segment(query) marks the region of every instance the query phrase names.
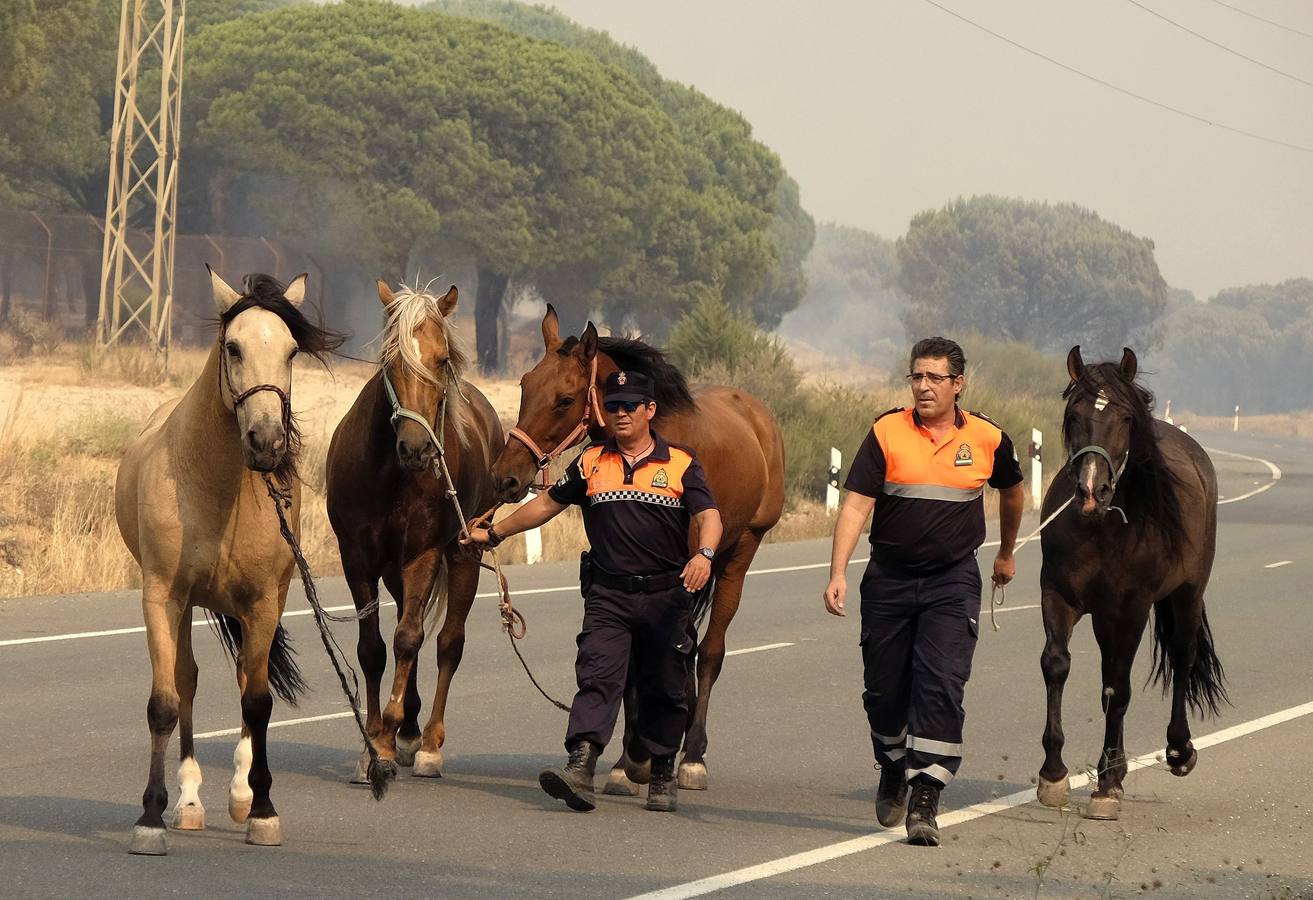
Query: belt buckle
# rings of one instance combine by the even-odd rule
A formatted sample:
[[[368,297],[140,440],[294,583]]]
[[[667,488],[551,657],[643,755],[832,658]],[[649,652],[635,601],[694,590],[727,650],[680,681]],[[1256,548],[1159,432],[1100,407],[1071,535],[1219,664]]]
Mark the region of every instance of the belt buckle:
[[[631,576],[632,590],[636,592],[648,592],[648,576]]]

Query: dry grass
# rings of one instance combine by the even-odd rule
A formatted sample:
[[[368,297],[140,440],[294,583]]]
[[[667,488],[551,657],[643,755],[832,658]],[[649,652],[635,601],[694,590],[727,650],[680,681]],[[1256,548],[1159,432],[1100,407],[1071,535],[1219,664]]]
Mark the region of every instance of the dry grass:
[[[1313,439],[1313,411],[1301,411],[1289,413],[1249,416],[1241,415],[1238,428],[1243,432],[1253,432],[1306,439]],[[1206,430],[1227,431],[1233,429],[1234,419],[1230,416],[1199,416],[1186,412],[1173,415],[1176,424],[1185,426],[1191,430]]]

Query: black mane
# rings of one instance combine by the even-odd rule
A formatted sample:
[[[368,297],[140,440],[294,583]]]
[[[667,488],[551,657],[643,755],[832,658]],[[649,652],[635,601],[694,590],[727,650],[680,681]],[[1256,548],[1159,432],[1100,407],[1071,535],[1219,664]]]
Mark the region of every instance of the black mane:
[[[684,377],[673,365],[667,362],[661,351],[637,339],[610,336],[598,338],[599,350],[609,356],[621,370],[639,372],[652,379],[659,413],[694,409],[695,403]],[[566,340],[558,352],[567,353],[579,339],[572,337]]]
[[[1178,560],[1183,553],[1184,521],[1178,490],[1180,483],[1165,461],[1154,432],[1153,395],[1148,389],[1124,376],[1116,362],[1085,365],[1080,379],[1070,384],[1063,395],[1068,402],[1068,420],[1064,422],[1063,441],[1068,455],[1081,448],[1073,446],[1070,430],[1070,408],[1075,399],[1096,397],[1102,389],[1112,403],[1131,412],[1129,453],[1122,477],[1117,485],[1118,498],[1114,502],[1124,509],[1133,527],[1153,527],[1162,538],[1171,557]]]

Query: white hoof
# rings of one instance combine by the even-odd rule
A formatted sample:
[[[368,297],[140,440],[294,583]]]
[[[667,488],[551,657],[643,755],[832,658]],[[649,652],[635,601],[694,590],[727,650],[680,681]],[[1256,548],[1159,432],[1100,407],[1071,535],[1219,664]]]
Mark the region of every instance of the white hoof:
[[[368,750],[364,750],[361,754],[355,771],[350,779],[350,783],[355,784],[369,784],[368,771],[370,760],[370,756]]]
[[[205,830],[205,811],[201,805],[193,803],[191,804],[181,805],[175,809],[172,826],[175,830],[194,831]]]
[[[1040,776],[1037,783],[1037,797],[1042,805],[1053,808],[1061,808],[1067,804],[1069,797],[1070,790],[1068,778],[1063,778],[1057,781],[1050,781]]]
[[[135,825],[129,850],[131,854],[141,855],[162,856],[167,855],[167,846],[165,829],[145,826]]]
[[[417,777],[425,777],[438,778],[442,777],[443,756],[440,750],[432,752],[420,750],[415,753],[413,775]]]
[[[422,744],[422,740],[420,736],[408,739],[398,737],[395,742],[396,751],[395,756],[395,761],[398,766],[412,766],[415,761],[417,752]]]
[[[638,796],[641,788],[627,776],[624,769],[618,767],[612,769],[603,790],[603,794],[619,796]]]
[[[686,762],[680,764],[678,771],[678,785],[680,789],[704,791],[708,789],[708,776],[707,769],[704,763],[690,763]]]
[[[1119,797],[1105,796],[1091,796],[1089,803],[1082,813],[1084,818],[1096,820],[1117,820],[1119,817],[1121,801]]]
[[[230,794],[229,801],[229,815],[233,822],[240,824],[246,822],[249,816],[253,800],[253,794],[242,796]]]
[[[248,827],[246,839],[246,843],[261,846],[278,846],[282,844],[282,838],[280,821],[278,816],[267,818],[253,818],[248,820]]]

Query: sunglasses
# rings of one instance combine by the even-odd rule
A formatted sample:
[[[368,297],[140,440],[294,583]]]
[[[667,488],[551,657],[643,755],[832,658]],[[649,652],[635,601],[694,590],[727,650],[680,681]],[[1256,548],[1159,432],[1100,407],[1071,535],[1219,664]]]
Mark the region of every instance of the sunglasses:
[[[606,411],[610,413],[617,413],[622,409],[627,413],[632,413],[640,406],[646,406],[646,402],[614,401],[608,401],[603,404]]]

